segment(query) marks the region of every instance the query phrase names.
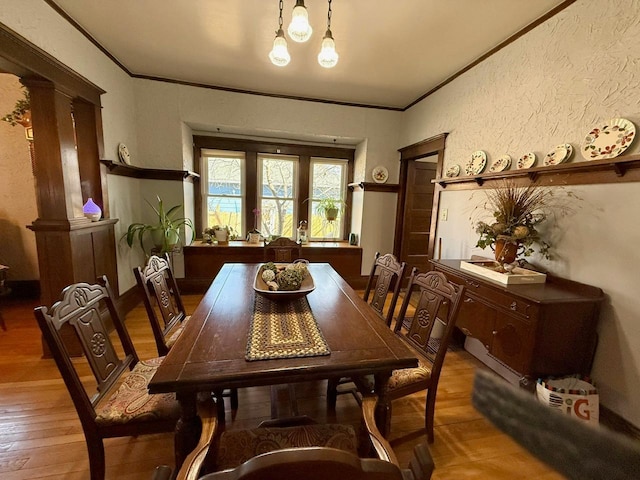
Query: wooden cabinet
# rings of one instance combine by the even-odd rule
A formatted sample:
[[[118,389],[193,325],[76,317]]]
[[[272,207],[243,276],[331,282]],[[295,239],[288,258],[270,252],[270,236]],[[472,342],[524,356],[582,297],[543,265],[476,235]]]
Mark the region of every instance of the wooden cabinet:
[[[223,246],[202,244],[198,242],[193,245],[184,247],[185,279],[180,280],[180,287],[183,292],[205,292],[224,263],[253,263],[262,262],[264,258],[264,248],[261,244],[255,245],[242,241],[232,241],[227,245]],[[313,263],[328,263],[354,288],[364,288],[366,280],[361,274],[362,258],[362,248],[358,246],[353,246],[343,242],[312,242],[302,246],[302,257]]]
[[[504,285],[460,269],[460,260],[431,261],[435,269],[445,274],[449,280],[467,287],[456,325],[465,335],[474,337],[481,341],[491,356],[520,375],[534,378],[547,375],[589,374],[597,340],[597,324],[603,293],[599,288],[548,275],[545,284]]]

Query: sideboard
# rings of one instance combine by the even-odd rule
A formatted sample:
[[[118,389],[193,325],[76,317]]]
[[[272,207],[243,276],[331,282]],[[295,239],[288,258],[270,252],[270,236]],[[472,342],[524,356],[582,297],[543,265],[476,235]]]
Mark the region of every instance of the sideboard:
[[[224,263],[239,262],[254,263],[264,261],[264,248],[262,244],[250,244],[244,241],[231,241],[226,245],[210,245],[200,242],[183,247],[184,258],[185,278],[180,281],[180,288],[185,292],[205,292]],[[346,242],[311,242],[302,246],[302,257],[312,262],[319,262],[328,263],[354,288],[364,289],[366,279],[361,275],[362,261],[362,247],[350,245]]]
[[[547,275],[547,282],[540,284],[504,285],[460,268],[460,260],[432,260],[434,270],[444,273],[451,282],[466,286],[465,294],[456,323],[457,328],[467,335],[479,339],[492,357],[522,377],[534,380],[542,376],[555,376],[573,374],[589,375],[597,341],[597,325],[600,307],[604,297],[602,289],[568,280]]]

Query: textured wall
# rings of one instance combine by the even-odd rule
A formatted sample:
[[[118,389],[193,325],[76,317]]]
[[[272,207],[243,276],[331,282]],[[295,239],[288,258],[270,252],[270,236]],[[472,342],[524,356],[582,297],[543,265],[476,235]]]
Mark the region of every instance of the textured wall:
[[[22,125],[12,126],[8,122],[0,121],[0,178],[2,182],[0,189],[0,257],[0,263],[11,267],[6,278],[10,280],[34,280],[39,278],[39,274],[35,236],[36,235],[25,227],[31,223],[38,217],[37,210],[34,179],[31,168],[31,162],[28,143]],[[24,97],[18,78],[12,75],[0,73],[0,118],[14,110],[16,101]]]
[[[580,0],[405,113],[401,137],[403,146],[442,132],[450,132],[446,146],[445,167],[457,163],[463,167],[474,150],[486,150],[490,161],[507,152],[515,159],[529,151],[537,153],[538,161],[557,144],[569,142],[577,149],[590,128],[613,117],[625,117],[640,126],[640,2],[636,0]],[[637,288],[640,257],[637,247],[640,241],[640,225],[637,221],[640,204],[640,184],[628,183],[616,185],[591,185],[569,188],[583,199],[573,203],[574,215],[560,219],[551,232],[556,255],[551,262],[534,259],[556,274],[601,287],[608,297],[600,319],[600,341],[592,373],[601,393],[601,402],[640,427],[640,412],[637,408],[637,393],[640,389],[640,301]],[[477,194],[444,191],[441,207],[449,209],[449,220],[440,224],[437,235],[443,239],[443,258],[465,258],[472,254],[488,253],[474,248],[477,239],[469,220],[472,208],[482,197]],[[626,153],[640,152],[640,142],[636,141]],[[571,161],[584,161],[579,152]]]

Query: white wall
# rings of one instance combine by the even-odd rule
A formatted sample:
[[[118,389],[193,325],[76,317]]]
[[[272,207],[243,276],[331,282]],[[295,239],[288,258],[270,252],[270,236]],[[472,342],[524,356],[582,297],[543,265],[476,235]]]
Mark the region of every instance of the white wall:
[[[640,61],[637,53],[640,49],[640,2],[636,0],[609,0],[605,9],[598,0],[579,0],[565,10],[407,111],[404,116],[400,145],[407,145],[438,133],[449,132],[446,145],[445,168],[456,163],[463,167],[474,150],[484,149],[492,160],[505,153],[516,159],[528,151],[535,152],[539,160],[557,144],[570,142],[579,151],[571,161],[583,161],[579,148],[587,132],[594,126],[615,116],[632,120],[640,129]],[[636,396],[640,389],[640,300],[638,292],[640,225],[637,220],[640,206],[640,186],[636,183],[570,187],[582,200],[576,202],[574,215],[560,219],[554,231],[556,259],[548,262],[534,258],[555,274],[602,288],[608,297],[599,324],[600,340],[592,373],[601,395],[601,403],[640,427],[640,418]],[[440,224],[437,235],[443,239],[443,258],[465,258],[484,251],[473,248],[477,239],[469,220],[472,207],[480,201],[477,193],[472,200],[470,191],[452,192],[444,191],[440,208],[447,208],[449,220]],[[640,144],[637,140],[627,153],[640,152]]]
[[[0,263],[11,267],[6,276],[9,281],[39,279],[39,272],[35,236],[26,226],[31,224],[38,217],[35,190],[35,180],[32,172],[28,141],[25,136],[25,130],[21,125],[11,126],[8,122],[0,121],[0,178],[2,182],[0,189],[0,257]],[[0,118],[13,111],[17,100],[23,99],[23,90],[18,78],[13,75],[0,73]]]

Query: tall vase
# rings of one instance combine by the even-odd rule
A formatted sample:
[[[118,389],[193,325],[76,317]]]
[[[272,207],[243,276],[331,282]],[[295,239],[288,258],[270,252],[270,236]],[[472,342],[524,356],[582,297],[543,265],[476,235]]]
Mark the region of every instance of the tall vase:
[[[520,245],[518,240],[512,237],[502,235],[497,237],[495,244],[495,260],[501,264],[508,264],[513,263],[516,259]]]

